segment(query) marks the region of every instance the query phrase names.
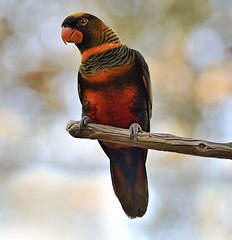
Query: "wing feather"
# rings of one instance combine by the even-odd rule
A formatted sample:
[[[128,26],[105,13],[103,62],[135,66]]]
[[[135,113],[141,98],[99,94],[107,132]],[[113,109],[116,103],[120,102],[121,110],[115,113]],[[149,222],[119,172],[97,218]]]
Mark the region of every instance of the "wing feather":
[[[147,97],[148,106],[149,112],[149,118],[153,117],[152,116],[152,93],[151,82],[149,69],[147,64],[144,58],[141,53],[136,50],[132,50],[135,52],[135,55],[139,62],[142,67],[142,71],[143,75],[141,81],[143,81],[143,85],[144,85]]]

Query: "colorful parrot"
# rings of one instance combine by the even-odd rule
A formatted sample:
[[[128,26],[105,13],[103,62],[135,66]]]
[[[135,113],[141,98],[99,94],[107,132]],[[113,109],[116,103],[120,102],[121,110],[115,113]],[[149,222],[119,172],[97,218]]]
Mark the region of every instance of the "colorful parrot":
[[[149,71],[148,67],[142,55],[137,51],[129,48],[121,42],[118,34],[97,17],[87,13],[74,13],[66,18],[62,24],[61,36],[64,43],[74,43],[80,51],[81,55],[81,63],[78,74],[78,90],[79,96],[82,106],[82,117],[80,123],[80,130],[91,122],[98,124],[102,124],[129,129],[131,138],[136,141],[138,132],[143,131],[150,132],[150,120],[152,113],[152,104],[151,83]],[[147,177],[145,165],[147,154],[147,149],[140,148],[111,143],[103,141],[99,141],[102,148],[110,160],[110,169],[113,187],[114,191],[120,202],[125,212],[130,218],[141,217],[146,213],[148,202],[148,190]]]

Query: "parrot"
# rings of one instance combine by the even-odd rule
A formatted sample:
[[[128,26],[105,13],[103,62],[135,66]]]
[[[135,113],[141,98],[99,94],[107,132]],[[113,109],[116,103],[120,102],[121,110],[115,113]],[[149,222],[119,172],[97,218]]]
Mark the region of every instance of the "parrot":
[[[131,139],[136,143],[138,133],[143,131],[150,132],[150,119],[152,115],[152,104],[151,81],[148,65],[140,52],[130,48],[122,42],[120,38],[116,32],[99,18],[88,13],[78,12],[65,18],[61,25],[61,37],[64,43],[74,43],[80,51],[81,57],[81,61],[78,72],[78,80],[77,87],[80,101],[82,105],[82,114],[79,127],[80,131],[90,123],[102,124],[127,129],[129,129]],[[130,219],[134,218],[141,217],[146,213],[148,204],[148,183],[146,169],[145,165],[147,156],[147,149],[134,147],[103,141],[98,142],[110,161],[110,170],[112,183],[115,194],[119,200],[124,211]]]

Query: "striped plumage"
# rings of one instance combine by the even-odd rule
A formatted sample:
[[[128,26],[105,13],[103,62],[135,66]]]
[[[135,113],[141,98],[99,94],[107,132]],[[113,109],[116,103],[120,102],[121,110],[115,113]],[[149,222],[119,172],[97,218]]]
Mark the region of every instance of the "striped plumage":
[[[113,68],[118,66],[130,64],[133,57],[133,53],[127,46],[123,45],[117,47],[103,53],[90,56],[85,62],[81,62],[81,64],[79,70],[82,76],[89,76],[100,70]]]
[[[82,111],[81,128],[91,121],[96,123],[131,129],[131,136],[136,136],[141,127],[145,131],[150,131],[150,122],[152,101],[151,96],[150,78],[147,64],[141,54],[137,51],[129,48],[122,43],[117,33],[96,17],[92,15],[84,13],[75,13],[65,19],[62,25],[62,38],[64,42],[71,42],[76,44],[80,51],[82,56],[78,76],[78,91],[82,107]],[[147,179],[145,165],[148,150],[139,148],[126,146],[107,142],[99,142],[104,151],[110,160],[110,165],[111,175],[114,191],[127,215],[132,218],[137,217],[142,217],[146,212],[148,201],[148,194]]]
[[[113,29],[106,25],[105,25],[101,35],[100,36],[99,45],[107,43],[119,43],[120,45],[121,41],[121,40],[118,35]]]

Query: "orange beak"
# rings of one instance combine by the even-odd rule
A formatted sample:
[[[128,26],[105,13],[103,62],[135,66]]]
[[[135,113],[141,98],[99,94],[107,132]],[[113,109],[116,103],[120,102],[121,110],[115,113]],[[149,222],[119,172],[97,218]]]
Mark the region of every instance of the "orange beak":
[[[68,27],[63,27],[61,31],[61,37],[64,43],[67,44],[67,42],[78,44],[82,42],[83,38],[83,34],[79,31],[76,29],[75,29]]]

